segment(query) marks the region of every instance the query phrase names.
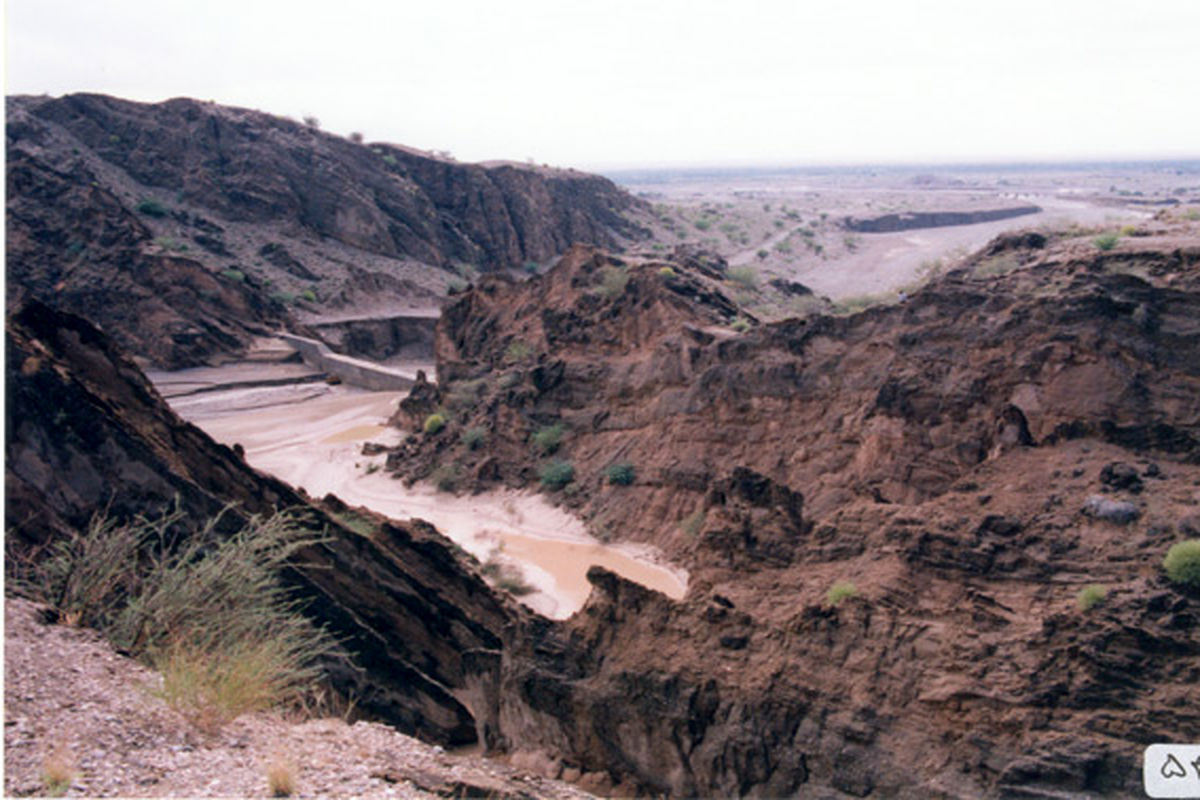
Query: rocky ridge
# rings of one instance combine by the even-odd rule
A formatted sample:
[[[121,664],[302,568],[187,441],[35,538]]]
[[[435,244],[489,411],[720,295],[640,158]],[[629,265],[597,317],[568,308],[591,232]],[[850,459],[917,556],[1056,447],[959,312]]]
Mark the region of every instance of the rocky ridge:
[[[386,143],[362,144],[281,117],[182,98],[149,105],[98,95],[78,94],[55,98],[19,96],[7,98],[9,305],[31,295],[87,316],[113,333],[129,351],[168,368],[197,365],[216,354],[240,351],[265,326],[279,324],[287,305],[293,317],[308,318],[325,310],[353,308],[360,314],[382,309],[434,307],[451,283],[467,281],[477,273],[548,262],[577,240],[617,249],[646,235],[638,220],[647,206],[598,175],[515,164],[468,165]]]

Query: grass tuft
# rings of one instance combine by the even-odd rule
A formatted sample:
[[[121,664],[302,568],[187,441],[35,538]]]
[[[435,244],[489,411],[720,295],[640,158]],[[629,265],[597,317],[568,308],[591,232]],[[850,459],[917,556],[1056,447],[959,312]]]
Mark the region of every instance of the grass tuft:
[[[63,539],[21,581],[32,596],[52,606],[60,619],[98,629],[117,646],[163,672],[163,685],[158,693],[186,717],[209,730],[249,709],[302,705],[324,675],[318,663],[338,653],[337,641],[302,615],[301,610],[279,580],[280,573],[302,549],[319,544],[323,539],[302,528],[296,515],[281,513],[267,520],[253,518],[234,534],[217,533],[223,515],[217,515],[199,530],[192,530],[180,511],[152,520],[142,517],[125,524],[96,518],[88,529]]]
[[[46,795],[52,797],[59,797],[65,794],[70,788],[76,777],[76,767],[75,762],[68,749],[64,746],[58,746],[43,761],[40,776]]]
[[[1082,588],[1077,596],[1077,603],[1080,610],[1086,612],[1101,604],[1105,599],[1107,595],[1107,589],[1101,585],[1093,584]]]
[[[551,455],[559,449],[565,432],[565,426],[561,423],[556,423],[553,425],[543,427],[533,434],[532,440],[535,446],[545,455]]]
[[[296,793],[297,789],[296,770],[291,760],[281,756],[276,756],[267,764],[266,773],[269,794],[273,797],[288,797]]]
[[[858,595],[858,591],[856,587],[852,582],[846,581],[838,581],[831,586],[827,593],[826,599],[828,604],[833,607],[836,607],[845,600],[852,598]]]

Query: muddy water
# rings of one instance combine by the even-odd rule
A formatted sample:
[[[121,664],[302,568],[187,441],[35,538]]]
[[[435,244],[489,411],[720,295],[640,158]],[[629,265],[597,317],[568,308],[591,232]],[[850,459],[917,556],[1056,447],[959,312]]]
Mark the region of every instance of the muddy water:
[[[224,444],[242,444],[249,464],[318,496],[332,492],[351,505],[361,505],[396,519],[423,518],[477,558],[515,569],[534,591],[521,597],[522,602],[551,618],[564,618],[581,608],[591,590],[585,572],[596,564],[678,599],[686,593],[686,572],[669,566],[651,550],[633,545],[605,545],[589,535],[581,521],[534,494],[500,491],[459,498],[422,484],[408,488],[380,469],[385,456],[365,457],[360,454],[363,440],[396,445],[403,434],[384,424],[403,394],[364,392],[342,387],[324,387],[320,396],[297,402],[289,397],[278,407],[226,411],[239,408],[235,392],[207,394],[200,402],[181,403],[175,409]]]

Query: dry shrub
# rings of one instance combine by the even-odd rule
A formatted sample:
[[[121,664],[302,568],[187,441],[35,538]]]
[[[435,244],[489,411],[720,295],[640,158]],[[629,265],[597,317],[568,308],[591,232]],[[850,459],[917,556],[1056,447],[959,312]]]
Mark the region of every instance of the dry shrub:
[[[76,775],[76,766],[75,761],[68,748],[60,743],[42,762],[41,777],[47,796],[58,797],[66,793],[75,779]]]
[[[269,792],[272,797],[287,797],[295,794],[297,790],[296,769],[291,759],[281,755],[277,755],[266,765],[266,774]]]

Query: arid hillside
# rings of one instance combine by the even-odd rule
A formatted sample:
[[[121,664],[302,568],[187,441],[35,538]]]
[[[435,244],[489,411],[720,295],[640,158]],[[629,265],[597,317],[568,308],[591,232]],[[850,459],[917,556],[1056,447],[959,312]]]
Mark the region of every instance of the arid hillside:
[[[152,105],[98,95],[78,94],[55,98],[21,96],[7,98],[8,303],[31,295],[84,315],[107,328],[127,350],[168,368],[195,365],[216,353],[235,352],[285,318],[335,312],[359,316],[401,308],[433,308],[451,285],[468,283],[477,273],[547,263],[578,241],[617,249],[646,235],[638,220],[647,206],[600,176],[521,164],[473,165],[384,143],[365,143],[321,132],[317,127],[258,112],[182,98]]]
[[[548,274],[525,283],[490,277],[445,309],[436,344],[441,385],[408,402],[395,422],[414,430],[435,410],[449,422],[436,433],[413,435],[388,461],[402,476],[457,475],[459,488],[538,484],[584,515],[600,537],[654,543],[691,570],[688,598],[678,604],[597,570],[592,600],[580,615],[509,644],[497,723],[507,740],[592,769],[604,765],[631,784],[670,794],[932,797],[1125,795],[1139,791],[1141,750],[1152,741],[1188,741],[1200,727],[1191,687],[1200,674],[1195,593],[1167,580],[1161,566],[1168,547],[1200,531],[1200,240],[1192,223],[1164,214],[1119,242],[1037,234],[1004,238],[904,301],[844,317],[818,315],[761,326],[738,312],[719,265],[628,259],[578,247]],[[484,430],[493,446],[478,452],[461,443],[469,429]]]

